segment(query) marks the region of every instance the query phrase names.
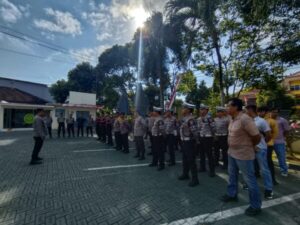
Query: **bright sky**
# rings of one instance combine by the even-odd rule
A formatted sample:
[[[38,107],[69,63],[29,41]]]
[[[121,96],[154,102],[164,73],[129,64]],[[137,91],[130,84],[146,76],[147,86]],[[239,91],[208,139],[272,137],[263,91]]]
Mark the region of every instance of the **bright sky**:
[[[66,78],[68,71],[75,67],[76,64],[82,61],[89,61],[92,65],[96,65],[98,56],[106,49],[115,44],[124,44],[132,39],[134,33],[138,26],[142,24],[151,11],[163,11],[166,0],[64,0],[60,1],[38,0],[0,0],[0,76],[5,77],[49,84],[53,83],[60,79]],[[205,80],[208,85],[212,85],[212,79],[197,72],[196,76],[198,81]],[[42,41],[43,45],[47,45],[50,49],[37,45],[32,39],[28,41],[21,40],[25,36],[30,37]],[[289,71],[293,72],[300,69],[299,66]],[[20,39],[11,36],[19,37]]]
[[[106,49],[115,44],[124,44],[131,40],[136,29],[143,23],[153,10],[160,11],[164,8],[165,0],[65,0],[61,1],[35,0],[0,0],[0,76],[49,84],[56,82],[59,79],[66,78],[69,70],[75,67],[78,62],[85,61],[89,61],[91,64],[96,65],[98,56]],[[18,39],[6,34],[8,33],[13,36],[24,37],[25,34],[34,38],[50,44],[60,51],[54,51],[48,48],[44,48],[31,41],[26,41]]]

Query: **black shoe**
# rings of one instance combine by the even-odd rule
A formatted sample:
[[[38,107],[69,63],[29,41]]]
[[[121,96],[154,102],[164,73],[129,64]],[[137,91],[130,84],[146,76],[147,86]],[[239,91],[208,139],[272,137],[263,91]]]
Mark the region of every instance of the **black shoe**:
[[[188,175],[180,175],[178,178],[178,180],[189,180],[190,179]]]
[[[141,157],[137,160],[145,160],[145,157]]]
[[[205,172],[206,172],[206,169],[204,168],[203,168],[199,169],[199,171],[200,173]]]
[[[176,165],[175,161],[174,163],[169,163],[168,166],[175,166]]]
[[[273,191],[267,190],[266,189],[264,195],[265,199],[273,199]]]
[[[153,154],[150,152],[146,155],[150,155],[149,156]]]
[[[166,168],[163,166],[159,166],[157,170],[160,171],[164,170]]]
[[[260,208],[258,209],[252,208],[251,206],[249,207],[245,210],[245,214],[248,216],[255,216],[261,213],[261,209]]]
[[[191,180],[193,181],[189,182],[189,186],[191,187],[195,187],[195,186],[199,185],[199,181],[197,180]]]
[[[37,156],[36,160],[40,161],[44,159],[40,157],[38,157]]]
[[[35,165],[42,164],[42,162],[41,161],[33,160],[30,162],[30,165]]]
[[[221,197],[221,201],[225,203],[232,202],[237,202],[238,201],[238,197],[237,196],[233,197],[226,195],[225,195]]]
[[[129,154],[129,151],[123,151],[123,153],[128,154]]]
[[[273,185],[279,185],[279,183],[275,180],[274,182],[273,180]]]
[[[139,158],[140,156],[139,155],[135,155],[134,158]]]
[[[210,172],[209,175],[209,177],[215,177],[216,176],[215,172]]]
[[[242,187],[243,190],[249,190],[248,185],[247,184],[243,184]]]
[[[157,164],[152,163],[148,165],[150,166],[148,167],[157,167]]]

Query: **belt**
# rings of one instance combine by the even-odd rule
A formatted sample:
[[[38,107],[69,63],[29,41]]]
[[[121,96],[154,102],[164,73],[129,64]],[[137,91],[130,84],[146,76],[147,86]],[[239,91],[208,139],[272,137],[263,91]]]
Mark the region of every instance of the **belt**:
[[[216,134],[216,136],[228,136],[228,134]]]
[[[162,137],[164,135],[153,135],[151,136],[158,137]]]
[[[188,141],[193,140],[189,137],[185,137],[180,139],[183,141]]]
[[[199,136],[203,138],[204,137],[214,137],[211,135],[203,135]]]

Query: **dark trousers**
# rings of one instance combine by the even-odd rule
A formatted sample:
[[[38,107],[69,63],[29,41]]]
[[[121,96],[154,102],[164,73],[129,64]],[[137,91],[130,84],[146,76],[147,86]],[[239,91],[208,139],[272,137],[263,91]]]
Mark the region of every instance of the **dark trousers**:
[[[52,127],[47,127],[49,137],[52,138]]]
[[[122,137],[120,132],[118,131],[119,132],[114,132],[115,139],[116,145],[116,150],[122,150]]]
[[[272,156],[274,148],[273,146],[268,146],[267,153],[267,160],[270,172],[271,172],[272,179],[273,183],[276,183],[277,182],[275,176],[275,170],[273,161]]]
[[[112,146],[113,145],[112,134],[112,128],[109,124],[106,129],[107,137],[107,144]]]
[[[96,133],[98,137],[98,141],[99,140],[101,139],[101,135],[100,126],[99,124],[96,124]]]
[[[150,148],[152,154],[153,152],[153,137],[151,132],[147,133],[149,134],[150,146],[151,144]]]
[[[142,158],[144,158],[145,152],[145,147],[144,140],[143,136],[135,136],[134,139],[135,139],[135,143],[137,152],[137,155]]]
[[[100,127],[101,141],[105,143],[106,143],[106,129],[105,125],[101,124]]]
[[[214,172],[215,170],[215,163],[213,155],[213,137],[201,137],[200,140],[200,146],[199,144],[200,150],[200,169],[204,171],[205,169],[206,171],[206,156],[208,159],[208,163],[210,171],[210,172]]]
[[[63,137],[65,137],[65,123],[59,123],[58,126],[58,136],[59,138],[62,131]]]
[[[67,124],[67,130],[68,136],[70,139],[72,133],[73,138],[75,136],[74,132],[75,134],[74,129],[74,124]]]
[[[220,149],[222,152],[222,157],[223,167],[226,168],[228,167],[228,136],[217,136],[217,138],[215,142],[214,148],[215,154],[215,164],[218,165],[220,157]]]
[[[34,137],[34,140],[35,142],[32,154],[32,158],[33,162],[35,160],[37,160],[39,153],[43,145],[43,141],[44,142],[42,138],[40,137]]]
[[[170,158],[170,162],[171,164],[175,164],[175,148],[174,150],[175,144],[175,138],[173,134],[168,134],[166,138],[166,144],[167,150],[169,154]]]
[[[91,126],[87,126],[86,129],[87,138],[88,137],[90,133],[92,138],[93,136],[93,127]]]
[[[196,157],[197,153],[195,145],[195,142],[192,140],[188,140],[190,141],[182,141],[182,152],[183,170],[183,174],[184,176],[188,176],[189,174],[190,171],[191,173],[193,181],[194,180],[198,180],[197,170],[196,161]]]
[[[129,144],[128,137],[128,133],[124,134],[121,134],[122,146],[122,148],[123,152],[128,153],[129,151]]]
[[[152,147],[153,151],[152,160],[152,164],[155,165],[159,165],[159,167],[164,167],[165,163],[165,150],[164,137],[162,136],[153,136],[153,140]]]
[[[83,133],[83,126],[81,125],[80,124],[77,128],[77,136],[78,138],[81,133],[82,138],[84,136]]]

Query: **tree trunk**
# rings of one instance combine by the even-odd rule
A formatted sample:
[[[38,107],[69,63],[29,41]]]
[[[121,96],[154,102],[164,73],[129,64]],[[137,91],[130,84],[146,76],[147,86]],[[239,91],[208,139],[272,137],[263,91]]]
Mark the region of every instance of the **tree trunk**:
[[[212,32],[213,45],[216,51],[217,59],[218,59],[219,77],[219,85],[220,91],[221,105],[224,106],[225,104],[225,96],[224,92],[223,77],[222,59],[222,57],[220,51],[220,47],[218,41],[218,35],[216,30],[214,28]]]

